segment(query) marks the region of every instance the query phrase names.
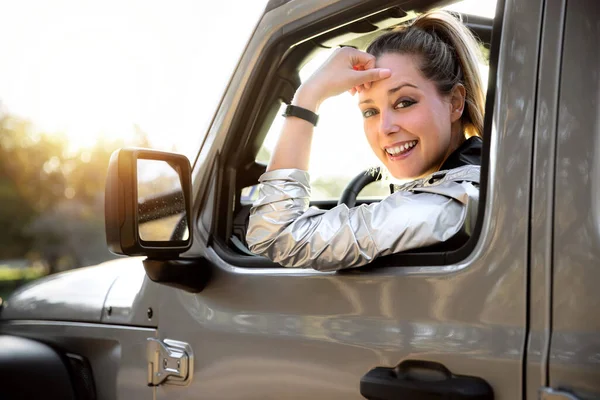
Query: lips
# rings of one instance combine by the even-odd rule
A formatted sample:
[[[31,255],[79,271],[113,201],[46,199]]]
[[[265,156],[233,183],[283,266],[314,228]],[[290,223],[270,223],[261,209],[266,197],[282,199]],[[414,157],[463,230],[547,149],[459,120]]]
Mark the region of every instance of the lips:
[[[418,144],[418,140],[410,140],[412,141],[407,141],[396,143],[392,145],[385,148],[385,152],[392,158],[396,158],[405,154],[407,154]]]

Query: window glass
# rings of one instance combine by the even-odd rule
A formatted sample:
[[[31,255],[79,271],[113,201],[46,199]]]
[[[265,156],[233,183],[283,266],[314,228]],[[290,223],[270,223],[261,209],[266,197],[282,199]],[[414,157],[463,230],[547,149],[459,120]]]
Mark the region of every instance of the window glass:
[[[309,170],[312,190],[312,200],[339,199],[346,185],[358,174],[381,165],[369,146],[363,130],[363,119],[359,110],[357,96],[351,96],[348,92],[326,100],[321,106],[319,112],[319,122],[314,132]],[[467,0],[448,7],[452,11],[483,16],[493,18],[496,4],[496,0],[480,1]],[[257,157],[257,161],[267,164],[274,148],[281,129],[284,117],[280,117],[283,111],[283,106],[270,129]],[[393,182],[388,179],[367,186],[359,195],[358,199],[380,199],[390,194],[389,184]],[[325,61],[333,50],[324,49],[300,70],[300,77],[303,82]],[[484,85],[488,82],[488,67],[487,62],[479,65]],[[483,54],[486,58],[489,53],[484,48]]]

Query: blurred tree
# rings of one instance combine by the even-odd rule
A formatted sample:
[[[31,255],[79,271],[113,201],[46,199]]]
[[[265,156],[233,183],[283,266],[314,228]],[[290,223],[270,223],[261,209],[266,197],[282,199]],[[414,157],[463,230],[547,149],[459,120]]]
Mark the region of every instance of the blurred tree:
[[[12,115],[0,114],[0,220],[0,244],[0,259],[30,256],[34,254],[49,263],[51,272],[100,262],[113,257],[106,248],[104,237],[104,188],[108,163],[113,150],[127,145],[150,147],[147,135],[139,127],[135,127],[135,143],[126,143],[122,140],[99,139],[93,148],[71,150],[65,137],[58,134],[51,135],[37,132],[29,121]]]
[[[64,138],[59,135],[47,135],[35,133],[32,125],[29,121],[12,116],[3,115],[0,119],[0,179],[11,181],[19,196],[36,211],[41,211],[50,207],[64,196],[65,177],[61,167],[62,156],[65,147]]]
[[[31,245],[31,239],[22,233],[22,229],[32,218],[35,214],[35,210],[20,195],[14,182],[4,176],[0,174],[0,203],[2,206],[0,213],[0,243],[2,243],[0,250],[0,259],[18,258],[27,253],[28,250]]]

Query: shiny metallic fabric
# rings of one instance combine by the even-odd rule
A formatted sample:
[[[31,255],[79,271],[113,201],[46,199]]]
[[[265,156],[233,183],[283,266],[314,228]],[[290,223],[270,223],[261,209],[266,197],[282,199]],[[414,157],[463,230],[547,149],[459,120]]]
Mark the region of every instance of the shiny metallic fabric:
[[[251,211],[248,230],[246,239],[252,252],[266,257],[286,267],[312,268],[323,271],[330,271],[356,267],[369,263],[377,257],[444,242],[460,232],[470,235],[475,221],[479,196],[479,166],[469,165],[446,171],[439,171],[426,178],[413,181],[399,187],[398,191],[377,203],[350,208],[345,205],[339,205],[329,211],[309,207],[310,195],[309,175],[305,171],[294,169],[284,169],[267,172],[261,176],[259,196]]]

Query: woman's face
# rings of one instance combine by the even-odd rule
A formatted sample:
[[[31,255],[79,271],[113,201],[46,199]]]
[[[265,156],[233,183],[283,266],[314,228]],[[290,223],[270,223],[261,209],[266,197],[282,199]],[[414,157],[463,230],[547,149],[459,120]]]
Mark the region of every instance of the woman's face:
[[[394,54],[384,54],[377,59],[376,67],[390,69],[392,73],[389,78],[374,82],[370,88],[362,91],[359,95],[359,106],[364,119],[364,129],[371,148],[393,176],[398,179],[414,179],[437,171],[449,154],[458,147],[457,138],[460,133],[460,119],[464,105],[464,88],[458,95],[463,94],[461,102],[454,92],[448,96],[440,96],[434,83],[423,76],[417,66],[418,58],[412,55]]]

